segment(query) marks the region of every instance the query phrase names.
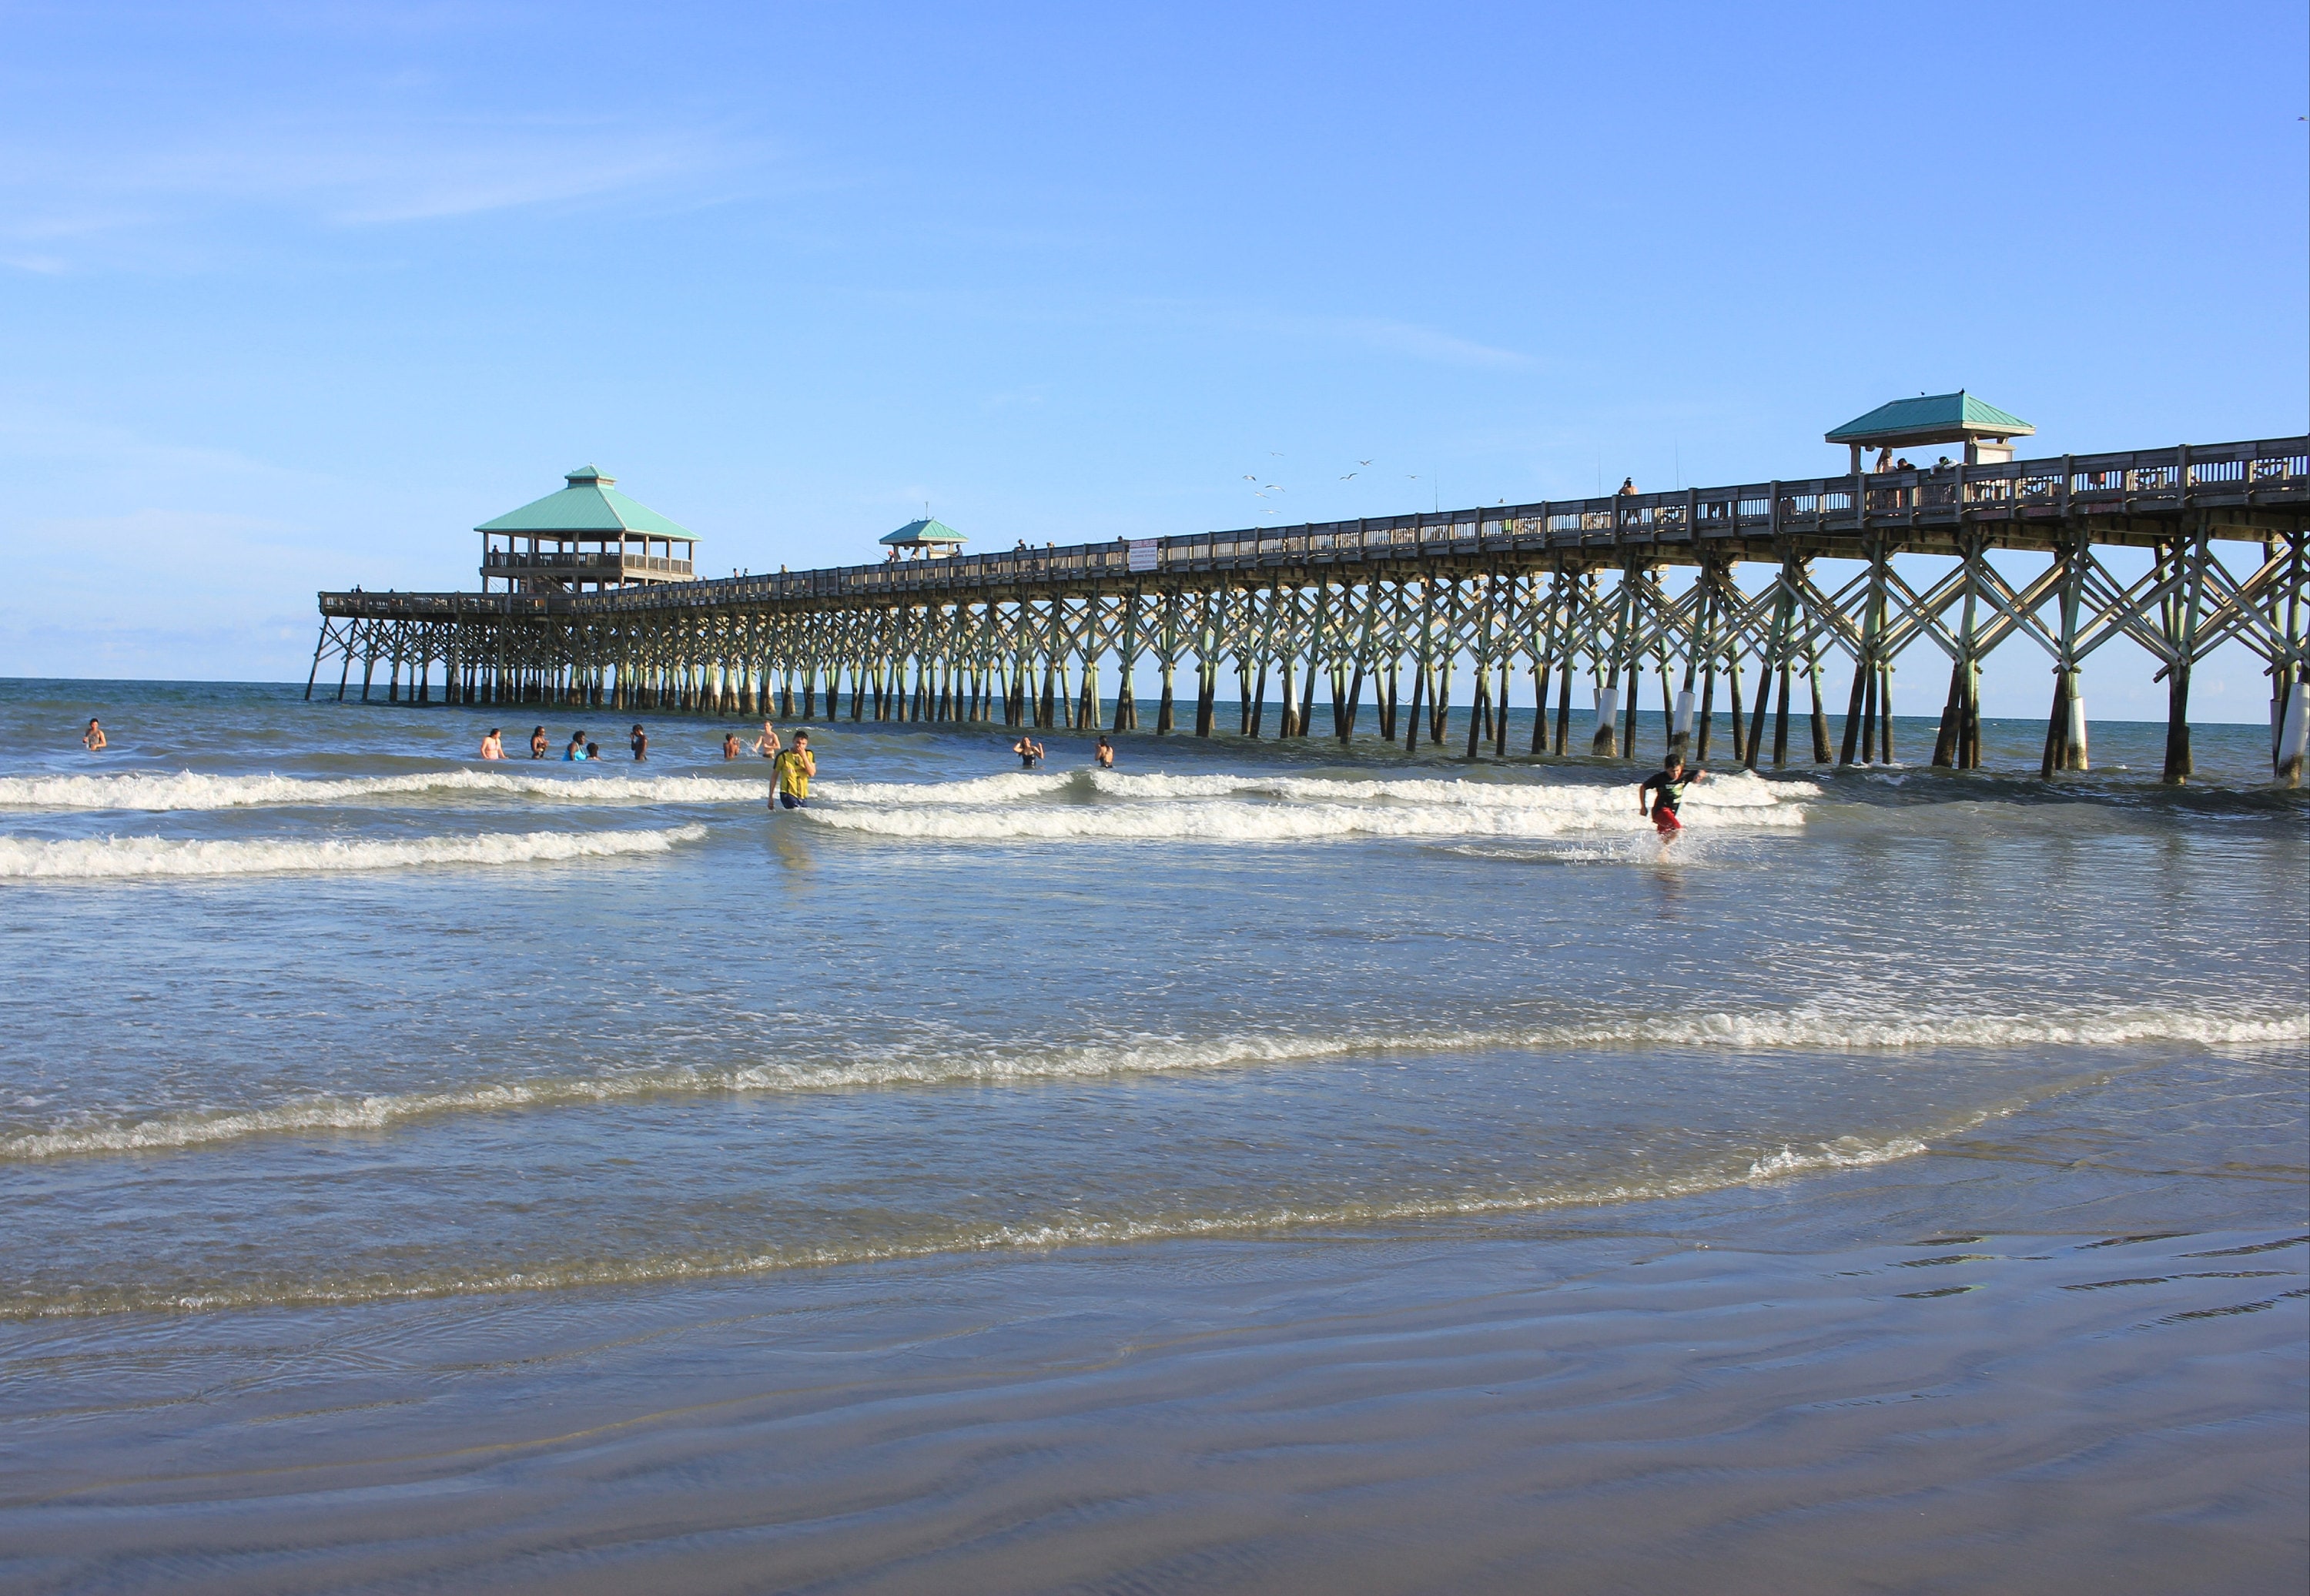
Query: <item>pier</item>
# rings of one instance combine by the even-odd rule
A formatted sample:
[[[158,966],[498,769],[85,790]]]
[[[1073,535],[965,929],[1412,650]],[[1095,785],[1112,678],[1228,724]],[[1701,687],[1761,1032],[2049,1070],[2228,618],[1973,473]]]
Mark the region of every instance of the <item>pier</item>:
[[[1452,708],[1463,707],[1463,755],[1637,757],[1640,689],[1654,676],[1671,747],[1750,767],[1892,762],[1896,664],[1923,655],[1942,707],[1932,763],[1961,769],[1978,766],[1980,665],[2000,646],[2040,649],[2053,678],[2042,773],[2089,769],[2083,672],[2096,651],[2122,637],[2149,654],[2168,691],[2167,780],[2190,776],[2190,671],[2219,646],[2236,641],[2264,661],[2271,679],[2273,776],[2298,785],[2310,721],[2304,612],[2310,538],[2310,436],[2101,455],[1975,462],[1843,475],[695,580],[649,550],[581,558],[661,561],[648,585],[498,593],[325,593],[308,698],[336,662],[335,693],[398,701],[584,707],[838,720],[1142,730],[1137,687],[1152,677],[1155,733],[1214,734],[1223,675],[1235,679],[1237,734],[1275,737],[1350,739],[1367,716],[1408,751],[1444,743]],[[1529,678],[1534,708],[1527,746],[1511,747],[1506,693],[1516,675]],[[1841,660],[1854,671],[1835,745],[1822,671]],[[2034,577],[2010,579],[1988,558],[2003,551],[2049,556]],[[2106,557],[2120,548],[2149,551],[2147,569],[2122,577]],[[1595,719],[1576,747],[1571,731],[1576,694]],[[1113,668],[1111,726],[1100,673]]]

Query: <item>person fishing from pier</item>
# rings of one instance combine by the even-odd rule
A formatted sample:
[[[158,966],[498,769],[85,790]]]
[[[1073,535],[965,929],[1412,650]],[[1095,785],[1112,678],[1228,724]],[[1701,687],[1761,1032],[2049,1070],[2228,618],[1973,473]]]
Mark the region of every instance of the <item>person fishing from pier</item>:
[[[766,720],[762,724],[761,734],[757,738],[752,746],[755,752],[767,759],[775,759],[781,749],[781,740],[772,722]]]
[[[1687,768],[1681,754],[1669,754],[1661,771],[1645,780],[1639,789],[1639,809],[1651,818],[1663,844],[1672,843],[1682,829],[1677,811],[1687,790],[1694,784],[1709,778],[1705,768]],[[1660,796],[1655,800],[1648,796],[1656,791]]]
[[[534,759],[544,759],[548,755],[550,744],[546,731],[543,724],[534,728],[530,740],[530,757]]]
[[[108,739],[97,717],[91,717],[83,734],[82,741],[85,748],[91,752],[101,750],[108,746]]]
[[[492,727],[482,741],[478,756],[484,760],[501,760],[506,757],[503,750],[500,728]]]
[[[1045,746],[1029,735],[1023,735],[1013,745],[1012,751],[1020,757],[1022,769],[1032,769],[1045,756]]]
[[[776,807],[792,810],[806,807],[810,780],[815,776],[815,759],[809,747],[807,732],[797,732],[794,736],[792,746],[777,753],[773,761],[773,802]]]

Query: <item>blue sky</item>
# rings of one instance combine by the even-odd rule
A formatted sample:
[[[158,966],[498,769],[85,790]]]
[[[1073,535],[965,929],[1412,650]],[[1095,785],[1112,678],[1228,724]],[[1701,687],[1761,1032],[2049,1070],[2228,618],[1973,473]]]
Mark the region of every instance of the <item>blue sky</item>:
[[[2036,453],[2089,452],[2310,430],[2305,9],[2301,5],[1759,6],[0,5],[0,459],[13,580],[0,597],[0,674],[301,679],[317,586],[471,586],[479,521],[548,491],[588,460],[699,533],[708,569],[848,561],[924,505],[984,542],[1106,538],[1584,493],[1632,473],[1644,487],[1805,475],[1842,466],[1821,431],[1891,396],[1964,386],[2036,422]],[[2235,660],[2201,677],[2201,708],[2223,719],[2260,716],[2267,688]],[[2163,713],[2145,668],[2113,664],[2088,680],[2097,714]],[[1991,675],[1991,707],[2042,714],[2044,667],[2019,658]]]

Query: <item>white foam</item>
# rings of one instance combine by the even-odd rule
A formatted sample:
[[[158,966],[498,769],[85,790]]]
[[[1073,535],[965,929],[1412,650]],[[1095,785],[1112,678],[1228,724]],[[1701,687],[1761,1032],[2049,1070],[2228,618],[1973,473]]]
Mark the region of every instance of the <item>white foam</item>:
[[[310,840],[215,840],[120,837],[50,841],[0,837],[0,879],[68,880],[211,877],[288,872],[373,871],[440,864],[503,864],[665,852],[677,843],[704,837],[705,828],[693,825],[666,829],[582,833],[528,832],[388,840],[326,839]]]
[[[892,803],[929,802],[960,805],[1010,803],[1052,796],[1078,785],[1089,773],[1016,770],[958,780],[914,784],[859,782],[829,777],[813,783],[813,794],[835,801],[855,803]]]
[[[1001,809],[977,805],[813,808],[797,812],[824,828],[898,838],[983,841],[1102,839],[1129,841],[1270,842],[1313,841],[1351,837],[1550,837],[1570,831],[1650,831],[1650,823],[1624,798],[1626,807],[1596,805],[1491,807],[1205,799],[1169,803],[1027,805]],[[1802,808],[1788,806],[1736,808],[1711,814],[1700,826],[1794,827],[1805,822]]]
[[[1650,1014],[1611,1021],[1448,1031],[1283,1034],[1204,1040],[1149,1036],[1049,1052],[879,1048],[871,1055],[796,1060],[792,1055],[724,1069],[642,1071],[604,1077],[520,1079],[430,1092],[308,1097],[263,1108],[164,1114],[142,1120],[63,1123],[0,1138],[0,1161],[189,1148],[267,1134],[383,1129],[434,1115],[594,1105],[662,1096],[837,1090],[1091,1079],[1439,1052],[1546,1051],[1626,1046],[1706,1051],[1891,1052],[1945,1048],[1993,1052],[2045,1047],[2097,1047],[2161,1042],[2217,1046],[2310,1042],[2310,1013],[2255,1017],[2141,1008],[2088,1016],[1855,1019],[1817,1010],[1749,1013]]]
[[[457,1272],[161,1291],[101,1287],[37,1305],[12,1305],[11,1318],[56,1318],[156,1311],[201,1312],[262,1306],[303,1306],[714,1279],[801,1269],[988,1253],[1281,1235],[1314,1228],[1364,1227],[1438,1220],[1500,1219],[1568,1208],[1589,1208],[1692,1195],[1819,1169],[1864,1167],[1916,1156],[1927,1150],[1924,1141],[1907,1135],[1873,1143],[1847,1135],[1803,1154],[1786,1149],[1741,1166],[1738,1154],[1722,1154],[1684,1173],[1633,1180],[1304,1205],[1283,1202],[1219,1211],[1178,1210],[1107,1217],[920,1227],[891,1239],[793,1245],[752,1252],[581,1259],[488,1274]]]
[[[334,778],[145,772],[98,776],[0,777],[0,807],[52,810],[203,811],[263,806],[339,806],[401,796],[456,794],[540,798],[557,803],[646,804],[760,802],[767,790],[766,778],[607,776],[594,774],[586,766],[571,766],[566,775],[528,770],[448,769],[390,776]]]

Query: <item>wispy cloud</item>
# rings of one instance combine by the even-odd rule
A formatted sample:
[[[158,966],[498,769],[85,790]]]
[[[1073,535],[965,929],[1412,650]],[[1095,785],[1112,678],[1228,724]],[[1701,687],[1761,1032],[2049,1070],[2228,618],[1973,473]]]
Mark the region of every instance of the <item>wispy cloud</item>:
[[[313,115],[230,121],[153,134],[143,142],[45,144],[22,136],[0,148],[0,239],[21,247],[0,256],[22,270],[61,271],[137,240],[202,230],[264,210],[326,229],[378,228],[517,209],[631,202],[711,204],[773,166],[777,153],[767,142],[729,124],[652,125],[619,117]]]
[[[1148,308],[1188,324],[1273,338],[1287,338],[1312,343],[1349,343],[1425,363],[1466,368],[1515,369],[1533,365],[1531,356],[1483,343],[1428,325],[1380,317],[1333,316],[1275,311],[1258,308],[1178,300],[1145,301]]]
[[[1350,317],[1343,318],[1307,318],[1307,331],[1315,335],[1331,335],[1426,362],[1464,367],[1521,368],[1533,364],[1531,358],[1519,352],[1490,346],[1426,325],[1380,318]]]

